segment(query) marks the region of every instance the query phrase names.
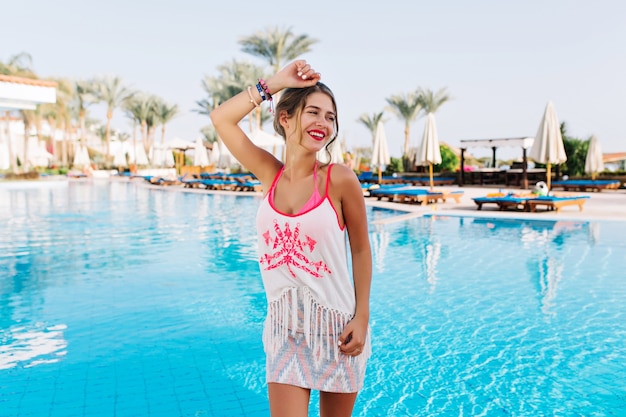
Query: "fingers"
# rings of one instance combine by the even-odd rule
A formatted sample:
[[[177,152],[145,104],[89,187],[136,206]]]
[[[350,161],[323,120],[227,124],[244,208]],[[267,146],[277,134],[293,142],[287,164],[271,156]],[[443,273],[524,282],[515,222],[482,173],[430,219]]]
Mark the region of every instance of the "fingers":
[[[317,72],[304,60],[300,60],[295,63],[297,73],[296,75],[303,80],[319,80],[322,75]]]
[[[364,342],[358,341],[354,338],[349,337],[352,335],[348,335],[347,342],[345,342],[342,335],[339,339],[338,343],[341,352],[346,355],[351,356],[356,356],[360,355],[363,351],[364,347]]]

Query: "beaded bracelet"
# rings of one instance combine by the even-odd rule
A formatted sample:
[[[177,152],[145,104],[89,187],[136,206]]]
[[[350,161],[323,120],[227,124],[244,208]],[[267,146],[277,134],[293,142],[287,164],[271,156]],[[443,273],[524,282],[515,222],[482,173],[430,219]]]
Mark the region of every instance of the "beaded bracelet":
[[[250,103],[252,103],[255,107],[255,108],[259,106],[260,104],[255,101],[252,94],[252,87],[250,86],[248,86],[247,89],[248,94]]]
[[[260,78],[262,79],[257,80],[259,81],[259,85],[266,94],[268,102],[272,100],[272,96],[268,87],[264,79]]]
[[[270,112],[272,113],[274,112],[273,99],[270,91],[269,88],[266,83],[261,77],[258,84],[257,83],[257,88],[261,87],[261,89],[265,92],[266,100],[270,102]]]
[[[267,98],[265,92],[261,86],[260,84],[256,84],[256,87],[261,97],[262,101],[265,101]]]

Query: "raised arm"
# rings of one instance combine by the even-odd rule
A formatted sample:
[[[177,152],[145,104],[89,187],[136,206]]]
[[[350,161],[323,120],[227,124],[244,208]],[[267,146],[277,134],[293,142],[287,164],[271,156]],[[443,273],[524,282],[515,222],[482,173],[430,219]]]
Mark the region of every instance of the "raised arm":
[[[262,96],[255,86],[250,86],[224,103],[210,113],[211,120],[218,135],[235,158],[258,178],[263,185],[264,189],[268,189],[282,163],[271,154],[253,143],[239,126],[238,123],[258,105],[262,104]],[[320,74],[314,71],[305,60],[296,60],[268,79],[265,83],[271,94],[277,96],[280,91],[286,88],[302,88],[315,85],[320,79]]]

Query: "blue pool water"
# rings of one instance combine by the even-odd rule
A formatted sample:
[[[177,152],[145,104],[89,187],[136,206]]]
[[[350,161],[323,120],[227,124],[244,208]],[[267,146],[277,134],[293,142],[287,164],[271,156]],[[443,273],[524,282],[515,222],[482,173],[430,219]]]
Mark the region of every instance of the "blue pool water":
[[[40,185],[23,190],[0,185],[0,416],[22,417],[59,416],[268,416],[261,333],[265,301],[257,265],[254,220],[257,197],[196,194],[151,190],[131,183],[98,181]],[[369,364],[365,389],[359,394],[354,416],[626,416],[626,222],[521,221],[435,216],[392,222],[397,212],[369,208],[370,234],[374,255],[371,314],[374,353]],[[310,415],[317,412],[314,393]]]

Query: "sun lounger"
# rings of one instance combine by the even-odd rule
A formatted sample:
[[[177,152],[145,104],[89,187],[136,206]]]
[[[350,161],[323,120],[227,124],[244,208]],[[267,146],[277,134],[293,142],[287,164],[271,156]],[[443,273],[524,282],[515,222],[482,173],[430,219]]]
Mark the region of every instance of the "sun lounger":
[[[367,183],[371,184],[375,183],[379,183],[379,177],[375,173],[367,171],[360,174],[358,178],[361,183]],[[405,179],[400,176],[396,176],[390,175],[392,176],[382,176],[380,180],[380,184],[400,184],[405,183]]]
[[[151,184],[165,186],[178,185],[182,184],[181,180],[179,179],[170,178],[156,177],[152,177],[149,181]]]
[[[454,199],[456,203],[460,203],[460,199],[465,192],[461,191],[434,190],[430,190],[422,188],[409,188],[407,189],[399,189],[396,195],[400,202],[406,202],[423,204],[430,203],[434,203],[440,201],[445,202],[449,199]]]
[[[377,188],[368,190],[371,197],[376,197],[379,201],[386,197],[390,201],[394,201],[399,192],[410,189],[415,188],[408,185],[399,185],[382,185]]]
[[[448,191],[442,190],[440,191],[443,195],[442,200],[442,202],[446,202],[447,199],[453,199],[456,203],[460,203],[460,200],[464,193],[463,191]]]
[[[573,196],[569,197],[551,196],[542,196],[540,197],[532,198],[527,200],[526,205],[528,211],[533,212],[537,211],[537,206],[545,206],[547,210],[554,210],[559,212],[562,207],[573,205],[578,206],[580,211],[583,211],[583,205],[589,197],[587,196]]]
[[[425,189],[421,189],[409,188],[410,189],[399,190],[395,196],[399,202],[406,203],[416,203],[422,205],[435,202],[439,199],[443,199],[443,193],[436,192],[432,192]]]
[[[369,196],[376,197],[379,201],[386,197],[390,202],[413,203],[417,203],[421,205],[430,203],[434,203],[440,200],[444,202],[448,199],[453,199],[457,202],[460,202],[460,198],[463,194],[463,191],[452,191],[436,190],[432,191],[425,188],[419,188],[414,186],[400,185],[384,185],[379,188],[369,190]]]
[[[403,176],[404,182],[409,183],[415,185],[419,185],[426,186],[430,185],[430,177],[417,177]],[[450,177],[433,177],[433,185],[439,186],[444,185],[452,185],[456,182],[456,178]]]
[[[526,196],[504,195],[494,196],[479,197],[473,199],[477,206],[477,210],[481,210],[484,204],[496,204],[499,210],[514,209],[525,210],[525,203],[532,197]]]
[[[363,183],[369,183],[375,181],[377,181],[377,176],[375,179],[374,174],[374,173],[370,171],[365,171],[361,173],[358,176],[359,181]]]
[[[210,190],[233,190],[237,186],[238,182],[233,180],[211,179],[200,179],[201,184],[205,189]]]
[[[235,188],[236,191],[253,191],[255,192],[262,191],[262,186],[259,180],[248,177],[233,177],[233,179],[236,183]]]
[[[564,190],[589,191],[595,191],[599,192],[606,189],[618,189],[620,186],[620,180],[565,180],[563,181],[553,181],[551,185],[552,189],[559,188]]]
[[[477,209],[481,211],[483,204],[496,204],[499,210],[512,209],[522,210],[532,212],[536,212],[538,206],[545,206],[547,210],[556,210],[558,213],[562,207],[573,205],[577,205],[582,212],[585,201],[590,197],[586,196],[549,196],[517,195],[498,195],[475,198],[473,200],[477,205]]]

